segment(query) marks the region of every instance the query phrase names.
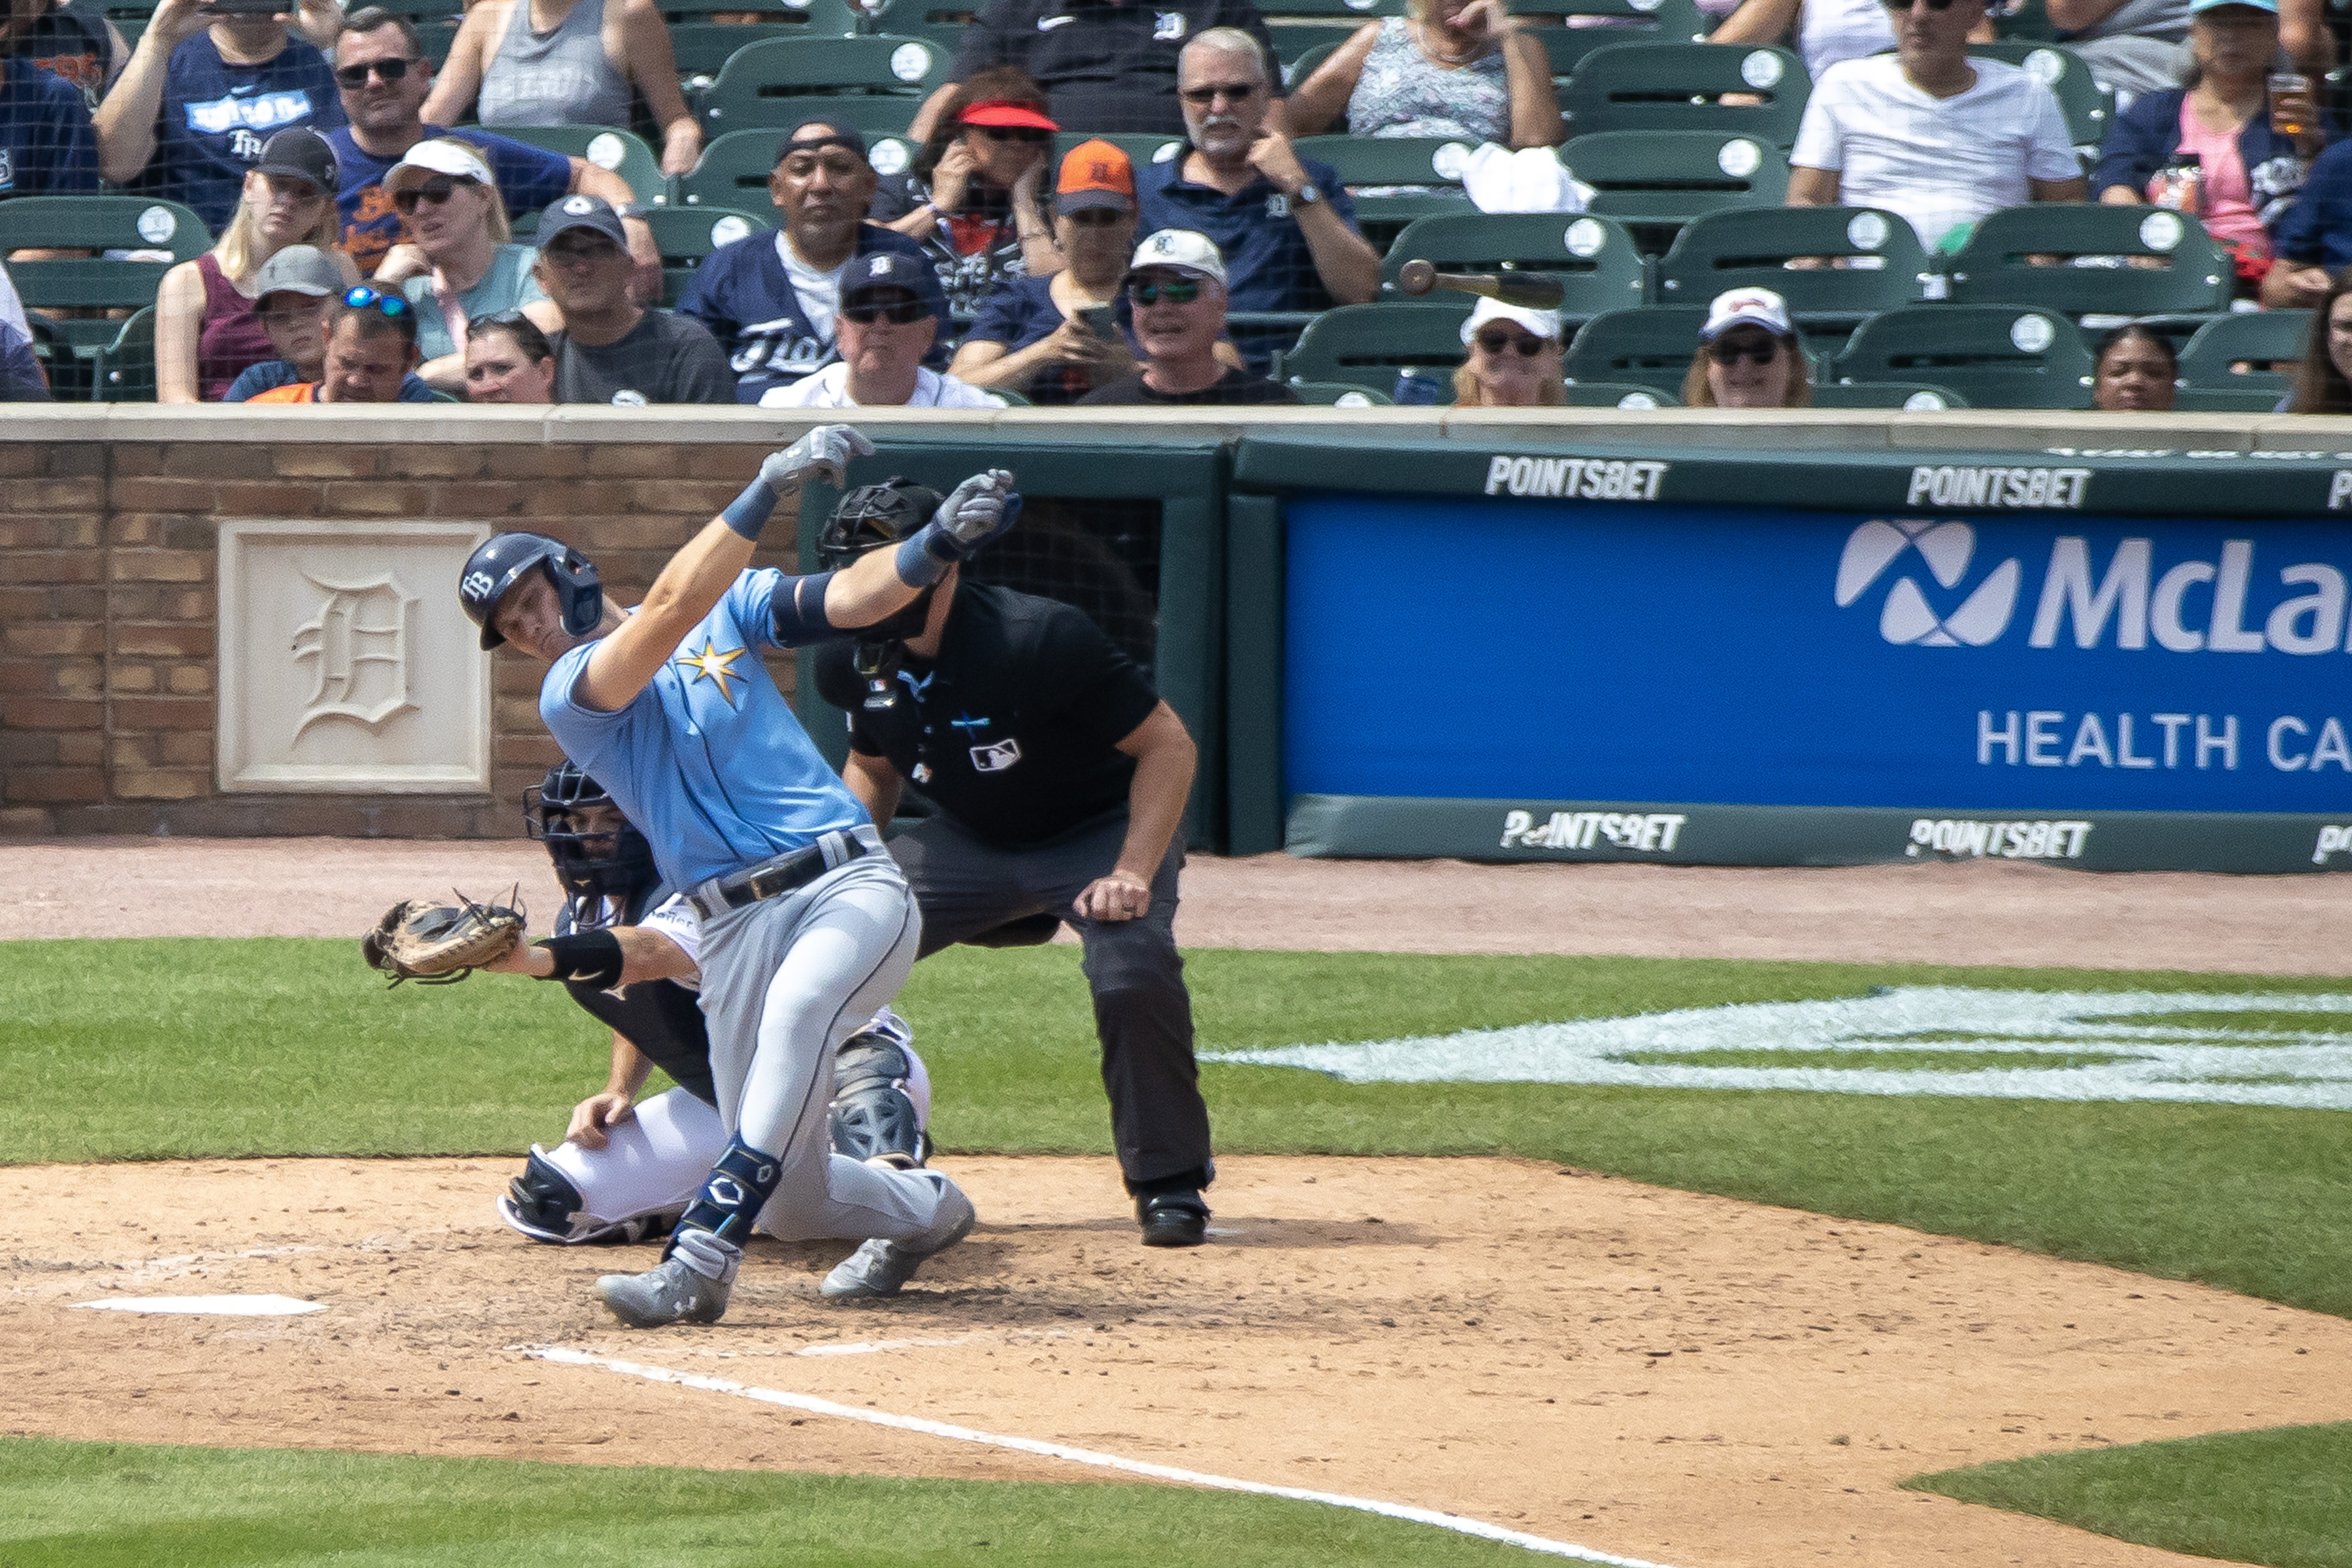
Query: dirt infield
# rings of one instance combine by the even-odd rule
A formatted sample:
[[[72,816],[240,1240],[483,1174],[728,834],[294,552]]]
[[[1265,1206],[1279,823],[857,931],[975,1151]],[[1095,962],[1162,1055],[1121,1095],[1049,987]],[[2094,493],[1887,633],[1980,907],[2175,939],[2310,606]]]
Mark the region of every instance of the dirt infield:
[[[716,1328],[627,1334],[589,1296],[596,1273],[646,1265],[653,1252],[531,1246],[497,1223],[490,1205],[513,1161],[264,1161],[0,1169],[11,1253],[0,1288],[1,1430],[62,1436],[992,1479],[1097,1479],[1080,1467],[531,1359],[522,1347],[544,1344],[1230,1477],[1419,1505],[1683,1568],[1825,1563],[2147,1565],[2198,1562],[1897,1489],[1909,1474],[2025,1454],[2341,1417],[2352,1404],[2352,1323],[2216,1291],[1963,1242],[1507,1161],[1234,1159],[1222,1163],[1214,1246],[1177,1255],[1139,1248],[1108,1161],[972,1159],[949,1163],[982,1208],[982,1227],[898,1301],[843,1308],[815,1299],[816,1279],[845,1248],[754,1244],[730,1319]],[[1990,865],[1787,872],[1309,863],[1196,861],[1180,931],[1190,945],[1865,959],[2340,973],[2352,963],[2352,880],[2093,876]],[[541,850],[528,845],[83,840],[0,847],[0,937],[354,933],[393,898],[459,881],[472,892],[519,879],[541,910],[555,899]],[[160,1317],[72,1309],[112,1297],[258,1292],[315,1300],[327,1310],[284,1320]]]

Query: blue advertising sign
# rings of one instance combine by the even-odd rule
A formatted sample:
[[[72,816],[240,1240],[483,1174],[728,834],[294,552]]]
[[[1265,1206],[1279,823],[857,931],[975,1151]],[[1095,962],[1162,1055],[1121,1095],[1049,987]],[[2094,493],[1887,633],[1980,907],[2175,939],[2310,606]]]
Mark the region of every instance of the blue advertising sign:
[[[1285,787],[1295,795],[1959,809],[2040,816],[2088,812],[2342,813],[2352,801],[2352,662],[2346,615],[2352,533],[2338,523],[2080,515],[2086,468],[1915,470],[1909,506],[1873,514],[1675,504],[1628,473],[1505,473],[1484,500],[1311,494],[1286,497]]]

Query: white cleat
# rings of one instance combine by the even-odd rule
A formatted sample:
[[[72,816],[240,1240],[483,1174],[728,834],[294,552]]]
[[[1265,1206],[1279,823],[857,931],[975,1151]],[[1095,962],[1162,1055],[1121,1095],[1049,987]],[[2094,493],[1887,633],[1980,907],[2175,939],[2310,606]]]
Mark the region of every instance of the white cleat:
[[[897,1295],[924,1260],[964,1240],[976,1223],[976,1210],[963,1192],[942,1173],[927,1172],[942,1187],[940,1219],[930,1231],[904,1242],[869,1239],[828,1274],[820,1288],[822,1297],[836,1300],[885,1298]]]

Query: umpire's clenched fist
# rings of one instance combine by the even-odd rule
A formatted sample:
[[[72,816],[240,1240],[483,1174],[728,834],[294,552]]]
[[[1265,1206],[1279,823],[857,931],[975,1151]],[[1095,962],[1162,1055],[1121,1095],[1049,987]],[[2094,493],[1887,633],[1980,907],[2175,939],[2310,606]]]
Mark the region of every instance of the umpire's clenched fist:
[[[1148,881],[1136,874],[1122,868],[1117,868],[1088,885],[1081,893],[1073,906],[1081,916],[1102,921],[1116,922],[1137,919],[1149,912],[1152,898]]]

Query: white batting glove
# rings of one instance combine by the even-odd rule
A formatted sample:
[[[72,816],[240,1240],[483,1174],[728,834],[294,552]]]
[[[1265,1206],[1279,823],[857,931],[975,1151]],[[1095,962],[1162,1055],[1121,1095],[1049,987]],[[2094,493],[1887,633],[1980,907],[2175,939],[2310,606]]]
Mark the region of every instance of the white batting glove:
[[[837,489],[844,484],[848,462],[856,458],[872,455],[877,450],[873,443],[856,428],[844,423],[815,426],[785,449],[771,455],[761,465],[760,479],[779,497],[795,492],[810,478],[822,478]]]
[[[963,480],[943,501],[934,516],[933,524],[952,542],[959,555],[966,555],[1009,526],[1019,507],[1019,499],[1013,489],[1015,476],[1010,471],[995,468]]]

